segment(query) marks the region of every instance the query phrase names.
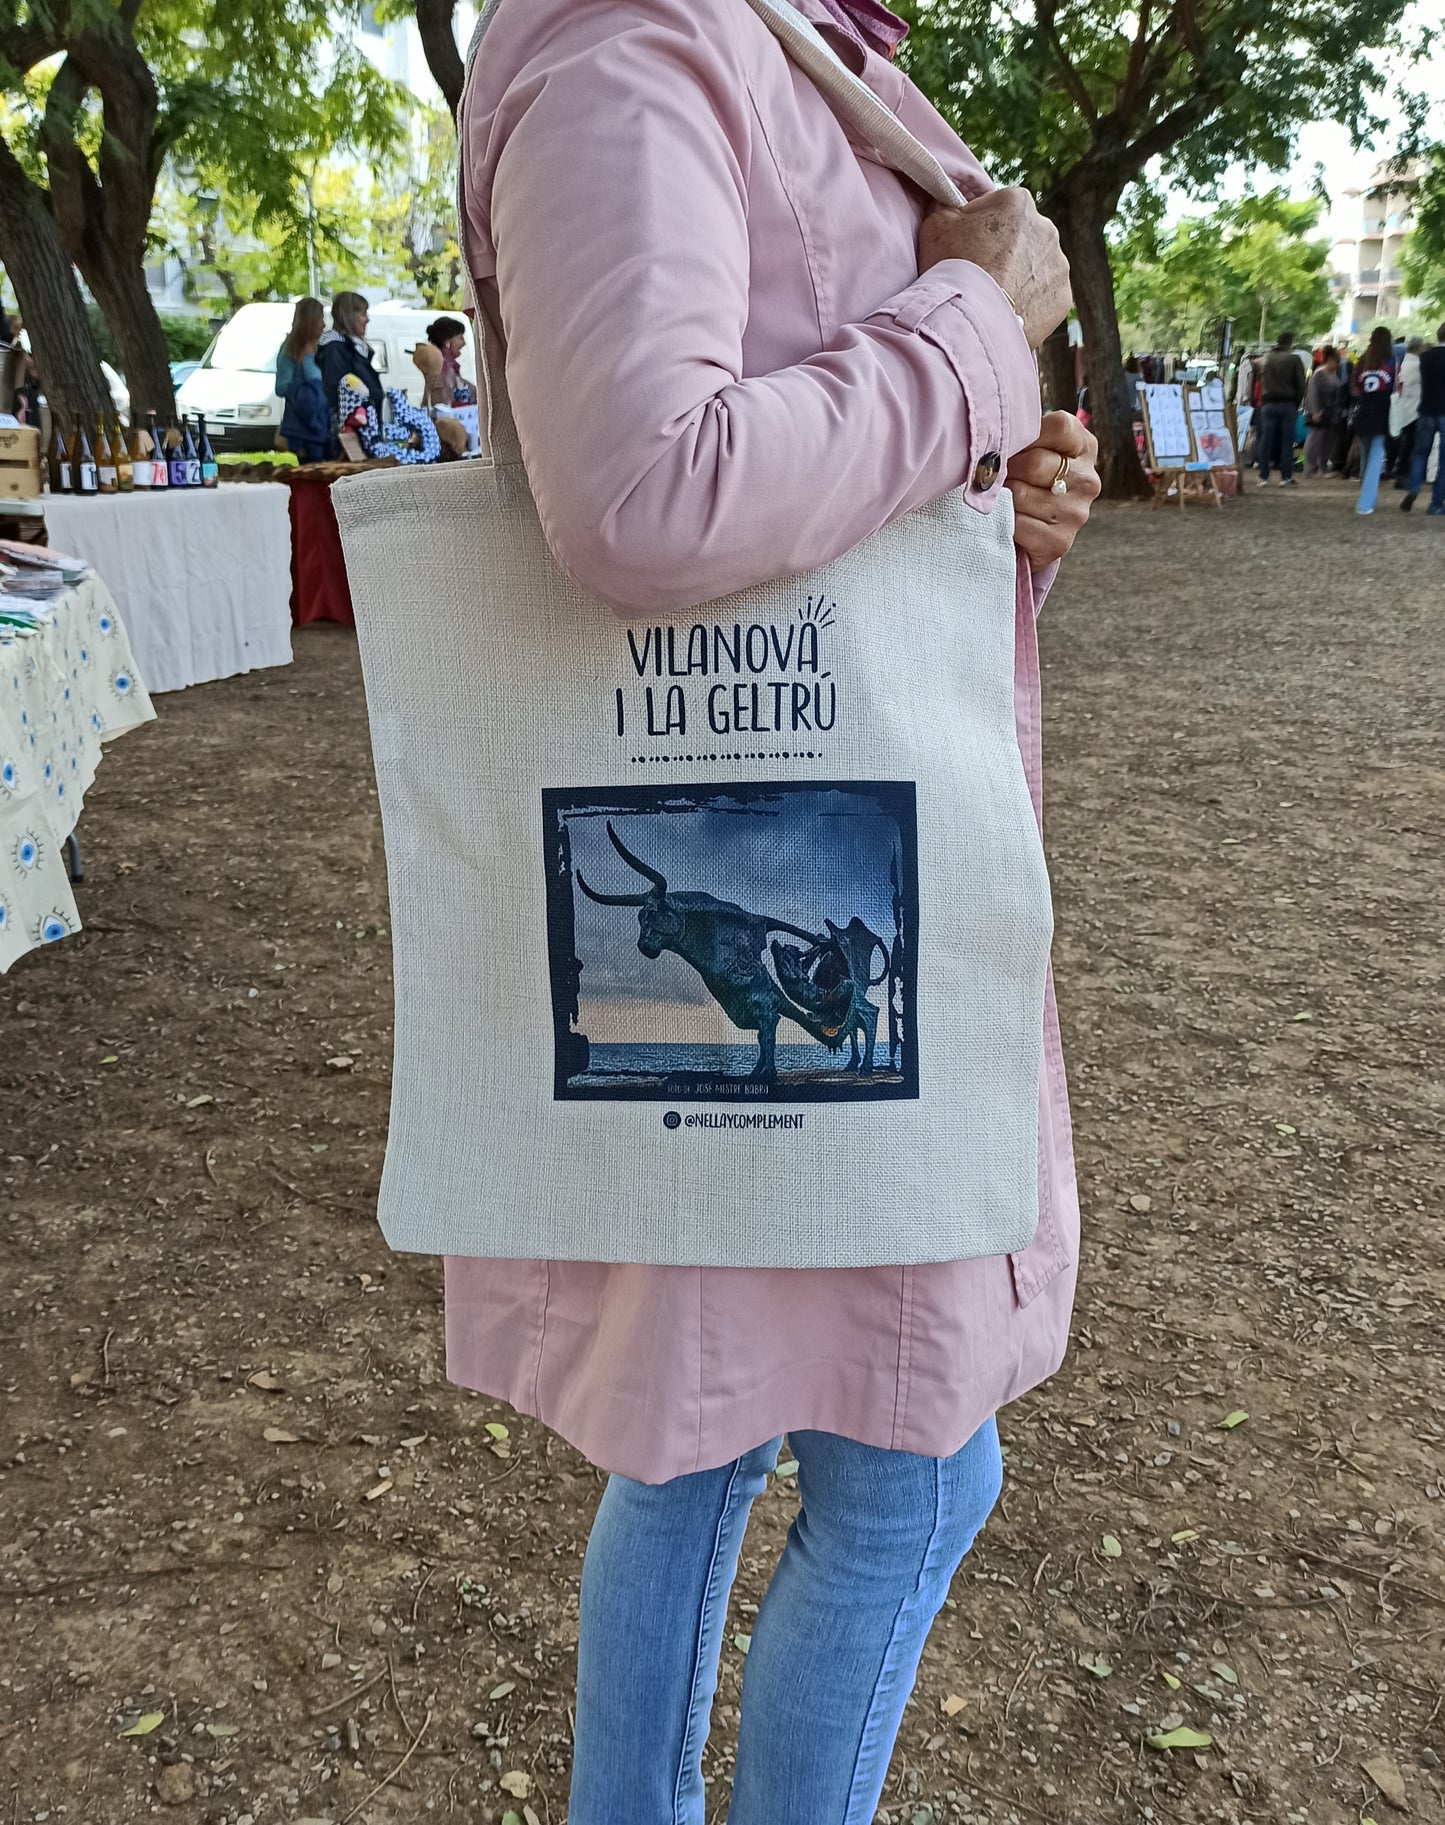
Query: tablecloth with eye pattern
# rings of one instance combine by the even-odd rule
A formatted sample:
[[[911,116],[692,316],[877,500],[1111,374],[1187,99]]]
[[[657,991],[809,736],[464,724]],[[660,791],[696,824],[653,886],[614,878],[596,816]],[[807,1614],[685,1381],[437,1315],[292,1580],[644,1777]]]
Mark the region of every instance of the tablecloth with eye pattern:
[[[81,921],[69,876],[65,848],[96,775],[106,741],[155,718],[144,682],[137,676],[128,640],[109,590],[99,576],[91,571],[49,603],[49,617],[38,626],[21,628],[0,624],[0,974],[27,952],[80,930]]]

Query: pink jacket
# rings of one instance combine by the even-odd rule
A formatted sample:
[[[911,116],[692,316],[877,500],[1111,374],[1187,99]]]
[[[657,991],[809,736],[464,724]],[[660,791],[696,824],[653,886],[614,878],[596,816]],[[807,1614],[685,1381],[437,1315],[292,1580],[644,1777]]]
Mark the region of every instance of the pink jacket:
[[[982,514],[994,509],[1007,458],[1037,435],[1040,411],[1034,364],[1011,306],[981,268],[953,261],[916,276],[921,199],[859,146],[742,0],[500,0],[463,105],[466,252],[480,298],[508,339],[507,377],[532,488],[554,553],[583,585],[622,614],[651,614],[828,561],[892,519],[954,487]],[[1066,1343],[1078,1242],[1078,1214],[1057,1019],[1049,990],[1040,1099],[1040,1229],[1022,1255],[911,1268],[793,1271],[447,1260],[448,1374],[543,1419],[603,1467],[651,1482],[722,1463],[785,1429],[826,1429],[885,1447],[941,1456],[958,1449],[989,1414],[1056,1368]],[[852,65],[933,151],[965,194],[988,188],[980,165],[902,73],[874,52],[848,45]],[[1037,803],[1039,718],[1034,585],[1020,560],[1016,699],[1021,743]],[[820,26],[831,19],[821,0],[797,0]]]

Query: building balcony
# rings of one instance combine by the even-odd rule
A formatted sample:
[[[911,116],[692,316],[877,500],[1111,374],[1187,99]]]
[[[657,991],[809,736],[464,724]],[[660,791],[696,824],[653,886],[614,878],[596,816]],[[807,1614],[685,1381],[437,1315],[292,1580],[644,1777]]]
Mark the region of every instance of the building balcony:
[[[1378,267],[1358,271],[1356,275],[1356,287],[1374,286],[1380,279],[1382,269]]]

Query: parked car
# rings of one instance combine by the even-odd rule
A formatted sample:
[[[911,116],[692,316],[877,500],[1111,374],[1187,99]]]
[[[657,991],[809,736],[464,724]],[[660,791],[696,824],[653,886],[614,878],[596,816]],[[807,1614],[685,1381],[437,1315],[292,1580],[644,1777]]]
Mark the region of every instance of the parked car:
[[[223,451],[254,451],[273,448],[284,405],[273,389],[276,356],[292,321],[295,300],[283,302],[256,302],[245,305],[223,326],[199,364],[178,389],[178,410],[191,415],[204,414],[213,445]],[[437,312],[384,300],[372,303],[367,333],[375,366],[385,386],[398,388],[419,406],[425,379],[410,361],[412,348],[425,339],[427,325]]]
[[[173,387],[178,389],[189,376],[199,368],[201,364],[199,360],[187,360],[185,361],[172,361],[169,365]]]

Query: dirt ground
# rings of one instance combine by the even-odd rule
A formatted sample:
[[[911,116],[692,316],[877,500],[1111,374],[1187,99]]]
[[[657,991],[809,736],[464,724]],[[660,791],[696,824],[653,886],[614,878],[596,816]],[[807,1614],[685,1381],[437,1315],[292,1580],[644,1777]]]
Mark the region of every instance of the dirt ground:
[[[1306,1825],[1445,1819],[1445,1456],[1441,890],[1445,880],[1445,523],[1383,508],[1366,527],[1337,481],[1187,513],[1101,511],[1045,610],[1049,835],[1058,899],[1058,972],[1087,1228],[1074,1344],[1062,1375],[1006,1413],[1007,1491],[930,1642],[878,1817],[891,1825],[1140,1820]],[[161,722],[115,747],[85,813],[84,935],[26,959],[0,984],[3,1238],[0,1334],[0,1821],[124,1825],[155,1813],[219,1825],[565,1818],[578,1574],[599,1478],[561,1441],[443,1379],[438,1265],[388,1254],[372,1219],[387,1104],[389,973],[383,869],[354,639],[324,627],[298,636],[295,666],[161,699]],[[712,1819],[724,1815],[744,1637],[797,1497],[783,1481],[760,1502],[735,1598],[709,1765]],[[1145,1738],[1179,1726],[1209,1735],[1208,1749],[1153,1750]]]

